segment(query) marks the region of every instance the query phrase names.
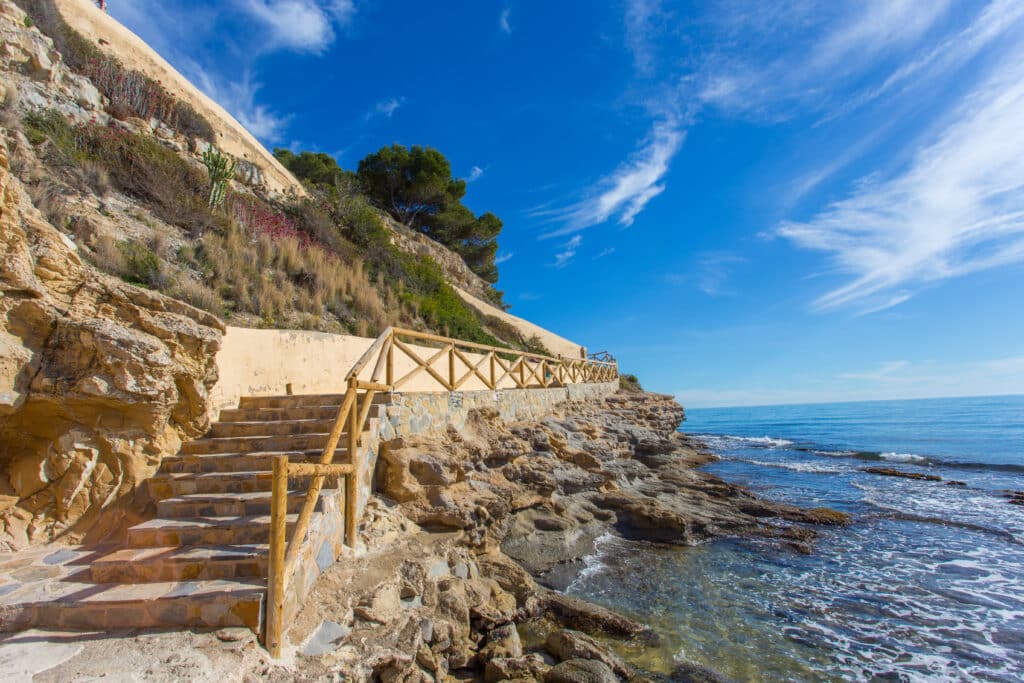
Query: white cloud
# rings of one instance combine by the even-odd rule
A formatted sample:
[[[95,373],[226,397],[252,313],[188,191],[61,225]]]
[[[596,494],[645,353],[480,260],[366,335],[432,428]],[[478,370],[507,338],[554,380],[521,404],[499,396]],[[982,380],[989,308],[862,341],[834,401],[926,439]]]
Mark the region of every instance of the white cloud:
[[[369,120],[375,117],[391,118],[395,112],[405,103],[405,97],[390,97],[376,103],[364,116],[364,120]]]
[[[466,181],[470,183],[480,179],[484,173],[484,171],[481,167],[474,165],[471,169]]]
[[[501,13],[499,19],[499,27],[502,32],[506,34],[511,34],[513,29],[510,23],[511,8],[505,8]]]
[[[247,70],[238,80],[227,80],[205,71],[193,62],[188,70],[196,85],[225,109],[254,136],[264,142],[275,142],[280,140],[290,117],[277,114],[264,105],[257,104],[255,98],[262,85],[252,81],[251,76]]]
[[[625,35],[626,45],[633,55],[635,68],[642,74],[649,74],[653,71],[655,64],[655,57],[653,45],[653,38],[660,24],[661,0],[629,0],[626,5],[625,24]]]
[[[735,266],[746,261],[743,257],[727,252],[709,252],[701,255],[698,260],[696,271],[696,280],[698,289],[709,296],[721,296],[729,293],[726,288],[726,284]]]
[[[613,247],[607,247],[597,254],[594,258],[594,260],[600,259],[606,257],[615,253],[616,249]]]
[[[555,254],[555,267],[561,268],[567,266],[574,258],[578,250],[582,243],[582,235],[575,235],[562,245],[562,251]]]
[[[268,32],[269,43],[272,47],[319,53],[331,45],[335,38],[335,25],[343,26],[348,24],[356,11],[352,0],[333,0],[326,2],[314,0],[237,0],[239,7],[254,20],[262,24]]]
[[[633,158],[619,167],[615,172],[601,180],[590,192],[591,196],[564,210],[552,212],[555,216],[565,221],[565,226],[548,233],[546,237],[568,234],[602,223],[617,215],[619,224],[628,227],[651,200],[666,189],[662,180],[669,170],[670,162],[680,148],[685,138],[685,133],[676,117],[667,117],[655,123],[649,135]]]
[[[876,369],[868,371],[841,373],[838,377],[842,379],[865,380],[880,382],[891,382],[906,381],[908,377],[899,373],[909,367],[911,364],[908,360],[885,361]]]
[[[784,222],[776,232],[804,248],[828,253],[835,268],[854,277],[851,281],[816,299],[819,309],[855,304],[876,311],[905,301],[914,291],[929,283],[1010,263],[1024,261],[1024,137],[1020,124],[1024,119],[1024,43],[1020,43],[996,66],[988,80],[972,92],[948,119],[937,137],[918,151],[906,170],[888,179],[866,177],[850,197],[831,204],[806,222]]]
[[[912,45],[944,16],[949,7],[949,0],[922,3],[917,0],[875,0],[868,2],[822,6],[809,3],[781,3],[763,11],[751,11],[742,3],[720,13],[716,38],[725,46],[706,55],[694,81],[700,102],[718,107],[730,113],[765,115],[779,107],[796,102],[818,108],[833,105],[831,96],[839,90],[839,85],[856,79],[894,51]],[[746,36],[742,42],[735,40],[739,35]]]
[[[507,252],[496,257],[494,262],[497,266],[508,261],[515,256],[514,252]]]

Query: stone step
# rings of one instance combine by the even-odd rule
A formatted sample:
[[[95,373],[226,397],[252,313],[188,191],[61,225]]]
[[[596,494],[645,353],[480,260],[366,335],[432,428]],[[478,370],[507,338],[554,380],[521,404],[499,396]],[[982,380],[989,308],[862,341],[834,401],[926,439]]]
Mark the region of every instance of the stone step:
[[[91,579],[97,583],[145,583],[179,581],[247,579],[265,579],[267,575],[268,544],[250,544],[246,545],[230,545],[135,548],[124,548],[96,560],[90,565]]]
[[[211,493],[189,494],[157,501],[157,516],[164,518],[217,517],[256,515],[266,515],[270,513],[271,491],[256,491],[247,493]],[[287,512],[298,513],[305,501],[304,490],[289,490]],[[322,502],[318,500],[316,510],[322,509]]]
[[[271,451],[244,453],[219,453],[195,455],[189,454],[164,457],[161,466],[161,473],[198,473],[252,471],[271,471],[273,460],[278,456],[287,455],[290,461],[299,462],[318,462],[322,454],[322,448],[299,451]],[[339,447],[335,450],[335,462],[346,462],[348,449]]]
[[[193,494],[237,494],[272,491],[272,471],[184,473],[160,473],[146,481],[151,498],[158,501]],[[289,478],[289,490],[306,490],[310,481],[308,477]],[[326,488],[334,488],[337,484],[330,482]]]
[[[251,421],[227,422],[215,422],[205,436],[209,438],[263,436],[282,435],[296,435],[314,433],[330,433],[336,420],[332,417],[327,419],[277,420],[263,419]]]
[[[247,627],[259,633],[262,625],[262,608],[266,593],[265,579],[248,579],[144,583],[117,583],[99,584],[85,581],[87,574],[81,582],[71,580],[42,582],[36,594],[23,595],[0,616],[1,625],[5,631],[32,628],[97,631],[151,628],[185,627],[200,628]]]
[[[133,548],[173,546],[258,544],[268,542],[270,517],[266,515],[249,516],[203,517],[177,519],[173,518],[156,518],[129,528],[127,532],[127,546]],[[287,526],[289,531],[293,528],[298,515],[290,513],[287,517]],[[314,518],[321,513],[314,513]]]
[[[344,393],[338,394],[308,394],[276,396],[242,396],[239,401],[239,408],[292,408],[303,407],[340,406],[344,399]]]
[[[275,421],[318,419],[330,420],[332,426],[334,420],[337,416],[339,406],[324,406],[320,407],[272,408],[250,408],[228,409],[220,411],[219,418],[219,423],[244,422]],[[369,418],[379,418],[385,406],[375,401],[368,413]]]
[[[305,433],[307,434],[245,437],[203,438],[182,444],[180,454],[245,453],[267,451],[303,450],[322,448],[327,441],[328,433]]]

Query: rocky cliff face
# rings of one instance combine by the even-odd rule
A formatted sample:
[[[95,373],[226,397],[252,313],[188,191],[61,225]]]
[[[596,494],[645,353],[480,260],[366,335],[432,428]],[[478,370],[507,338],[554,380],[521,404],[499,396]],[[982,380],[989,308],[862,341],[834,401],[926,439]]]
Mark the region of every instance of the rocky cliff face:
[[[6,132],[0,132],[0,525],[0,547],[17,547],[59,536],[73,540],[106,534],[130,515],[137,485],[155,471],[163,455],[176,452],[183,436],[200,434],[208,427],[207,393],[216,380],[214,359],[224,328],[218,319],[180,302],[115,280],[83,262],[74,244],[35,210],[19,180],[10,173]]]

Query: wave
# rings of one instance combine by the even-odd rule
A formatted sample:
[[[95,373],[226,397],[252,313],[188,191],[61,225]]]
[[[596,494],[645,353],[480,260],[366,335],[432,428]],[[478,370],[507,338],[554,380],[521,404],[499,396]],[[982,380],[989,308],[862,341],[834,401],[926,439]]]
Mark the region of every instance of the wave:
[[[782,448],[793,445],[793,441],[786,439],[767,436],[755,437],[751,437],[728,435],[696,434],[695,436],[703,441],[713,448],[716,446],[725,447],[732,446],[770,448]]]
[[[983,462],[950,460],[918,454],[893,451],[876,451],[826,448],[816,445],[804,445],[788,439],[769,436],[756,437],[702,433],[690,435],[700,440],[712,451],[740,448],[760,448],[777,450],[781,449],[832,458],[847,458],[875,462],[893,462],[925,467],[936,467],[967,470],[1000,472],[1024,474],[1024,465],[1009,463],[987,463]]]
[[[736,461],[766,467],[778,468],[805,473],[818,473],[827,474],[848,472],[849,470],[845,468],[819,464],[810,462],[780,462],[764,461],[748,459],[736,459]]]
[[[972,461],[963,461],[951,460],[910,453],[845,450],[832,450],[798,446],[791,449],[797,451],[833,458],[849,458],[873,462],[883,461],[903,463],[923,466],[982,471],[992,471],[1014,473],[1024,473],[1024,465],[1008,463],[987,463]]]

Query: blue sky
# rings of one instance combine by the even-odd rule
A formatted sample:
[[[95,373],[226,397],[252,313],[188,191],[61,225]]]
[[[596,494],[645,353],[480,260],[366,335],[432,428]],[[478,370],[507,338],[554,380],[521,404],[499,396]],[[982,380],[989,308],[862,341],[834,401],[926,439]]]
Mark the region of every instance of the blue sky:
[[[678,394],[687,407],[1024,392],[1024,2],[929,0],[747,2],[743,0],[582,2],[409,2],[362,0],[109,0],[110,11],[222,104],[268,145],[328,152],[352,169],[364,155],[392,142],[434,145],[452,161],[454,173],[469,180],[466,204],[502,217],[500,284],[514,312],[598,350],[608,349],[650,389]]]

